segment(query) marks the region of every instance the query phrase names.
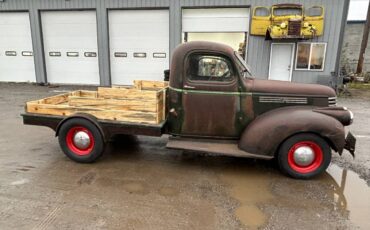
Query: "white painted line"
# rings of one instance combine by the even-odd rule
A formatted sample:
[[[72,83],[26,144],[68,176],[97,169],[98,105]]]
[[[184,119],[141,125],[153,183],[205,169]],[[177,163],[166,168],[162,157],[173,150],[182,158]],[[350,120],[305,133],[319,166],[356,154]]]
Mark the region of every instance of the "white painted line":
[[[23,179],[15,181],[14,181],[10,184],[13,185],[20,185],[28,183],[30,181],[27,179]]]

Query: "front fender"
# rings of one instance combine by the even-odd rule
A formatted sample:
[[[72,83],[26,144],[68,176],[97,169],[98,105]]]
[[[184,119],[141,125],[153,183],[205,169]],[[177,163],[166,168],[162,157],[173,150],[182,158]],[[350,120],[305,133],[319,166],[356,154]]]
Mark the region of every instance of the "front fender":
[[[342,153],[345,143],[345,137],[344,126],[336,119],[330,116],[320,113],[314,112],[312,107],[287,107],[273,110],[263,114],[258,117],[246,127],[241,136],[239,143],[239,148],[250,153],[272,156],[274,155],[281,143],[289,137],[295,134],[308,132],[317,134],[327,140],[332,148],[337,152]]]

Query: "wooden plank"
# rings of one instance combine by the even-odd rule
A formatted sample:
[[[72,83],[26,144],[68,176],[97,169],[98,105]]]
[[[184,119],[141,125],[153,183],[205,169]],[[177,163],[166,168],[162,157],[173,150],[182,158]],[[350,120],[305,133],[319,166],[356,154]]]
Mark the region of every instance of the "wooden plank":
[[[106,98],[127,99],[137,99],[152,100],[156,100],[157,98],[157,92],[155,91],[150,91],[133,89],[121,88],[112,88],[98,87],[98,97]]]
[[[68,93],[67,93],[53,96],[49,97],[39,100],[38,101],[39,104],[59,104],[67,101],[69,96],[72,95],[72,92]]]
[[[27,103],[27,112],[31,113],[42,114],[54,115],[65,116],[69,116],[73,114],[81,112],[90,114],[94,116],[99,119],[120,121],[131,122],[146,123],[153,124],[157,124],[157,120],[156,117],[157,113],[148,112],[128,111],[108,110],[97,108],[74,107],[67,105],[53,105],[41,104]]]
[[[163,103],[162,114],[163,112],[162,116],[162,120],[165,120],[167,115],[166,101],[168,89],[167,87],[165,90],[164,88],[163,95]]]
[[[143,88],[143,84],[141,83],[144,81],[134,81],[134,87],[140,90],[144,89]]]
[[[99,92],[95,91],[81,90],[80,93],[80,95],[73,95],[76,96],[85,97],[94,98],[98,97],[98,93]]]
[[[160,89],[168,87],[168,82],[162,81],[157,81],[139,80],[134,80],[134,86],[135,88],[144,90],[147,89]]]
[[[156,122],[159,123],[164,120],[164,116],[163,112],[164,110],[162,109],[163,105],[163,101],[160,102],[162,103],[158,103],[159,110],[157,112]]]
[[[158,100],[157,107],[156,112],[157,110],[157,122],[159,123],[164,120],[163,117],[163,107],[165,106],[164,102],[165,104],[164,95],[164,91],[162,90],[158,92],[157,96]]]
[[[80,107],[93,107],[110,110],[127,110],[138,111],[157,112],[157,106],[158,102],[152,100],[148,101],[142,100],[131,100],[113,99],[99,98],[85,97],[81,97],[71,96],[70,95],[68,104],[71,106]]]

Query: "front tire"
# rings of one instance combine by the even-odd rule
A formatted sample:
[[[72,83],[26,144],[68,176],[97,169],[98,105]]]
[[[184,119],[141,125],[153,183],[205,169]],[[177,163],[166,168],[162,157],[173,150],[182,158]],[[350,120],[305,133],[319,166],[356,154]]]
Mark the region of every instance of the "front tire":
[[[63,123],[60,129],[58,138],[60,146],[66,156],[75,161],[81,163],[90,163],[95,161],[102,156],[104,149],[105,144],[104,139],[99,129],[91,122],[85,119],[79,118],[73,118]]]
[[[278,152],[278,163],[281,171],[286,174],[294,178],[299,179],[309,179],[318,175],[325,171],[329,165],[331,161],[331,149],[327,142],[324,139],[317,135],[311,134],[297,134],[287,139],[281,146]]]

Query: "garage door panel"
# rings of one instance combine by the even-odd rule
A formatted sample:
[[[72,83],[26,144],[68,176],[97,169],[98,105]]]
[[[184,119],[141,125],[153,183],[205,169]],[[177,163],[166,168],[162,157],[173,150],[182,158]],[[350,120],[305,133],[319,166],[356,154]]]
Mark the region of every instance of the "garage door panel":
[[[91,40],[90,37],[84,37],[82,38],[78,38],[71,40],[71,38],[57,38],[53,39],[55,43],[56,44],[51,44],[47,47],[49,48],[56,49],[62,49],[67,50],[74,49],[78,49],[79,52],[84,51],[87,49],[91,49],[96,50],[96,47],[97,45],[95,41],[88,41]]]
[[[45,51],[48,82],[53,83],[76,84],[92,84],[97,85],[100,83],[99,76],[97,45],[96,13],[92,11],[61,11],[57,12],[42,12],[42,21]],[[96,57],[85,57],[84,52],[92,52],[96,53]],[[60,52],[61,56],[51,56],[49,52]],[[77,57],[67,55],[67,52],[78,53]]]
[[[52,17],[48,17],[47,19],[51,24],[58,25],[66,25],[71,24],[71,25],[80,23],[81,24],[82,20],[80,21],[76,21],[76,14],[80,14],[79,13],[84,15],[88,14],[92,15],[92,17],[82,16],[78,16],[83,20],[83,24],[92,24],[96,25],[96,19],[95,15],[96,15],[95,11],[61,11],[57,12],[44,12],[47,13],[57,13]]]
[[[217,9],[184,9],[182,12],[182,28],[183,32],[243,32],[247,32],[249,27],[249,8],[219,8]]]
[[[32,43],[31,31],[29,18],[29,14],[25,12],[1,12],[0,17],[0,81],[21,82],[35,82],[36,80],[34,60],[34,56],[22,56],[23,51],[33,52]],[[6,56],[6,51],[15,51],[17,56]]]
[[[169,67],[169,15],[168,10],[114,10],[109,12],[109,26],[111,58],[111,66],[112,84],[116,84],[131,85],[135,79],[154,80],[163,80],[163,71]],[[128,57],[115,57],[115,52],[126,52]],[[165,53],[165,58],[153,58],[153,53]],[[134,57],[134,53],[145,53],[147,57],[143,58]]]
[[[79,37],[83,35],[85,35],[87,37],[91,36],[95,36],[96,30],[96,24],[78,23],[80,24],[70,24],[64,25],[62,24],[46,26],[50,28],[51,26],[54,27],[68,27],[68,34],[66,34],[66,31],[62,30],[50,30],[50,33],[49,31],[48,36],[53,37],[53,36],[58,37],[72,37],[70,36]],[[48,24],[51,22],[47,22]]]

